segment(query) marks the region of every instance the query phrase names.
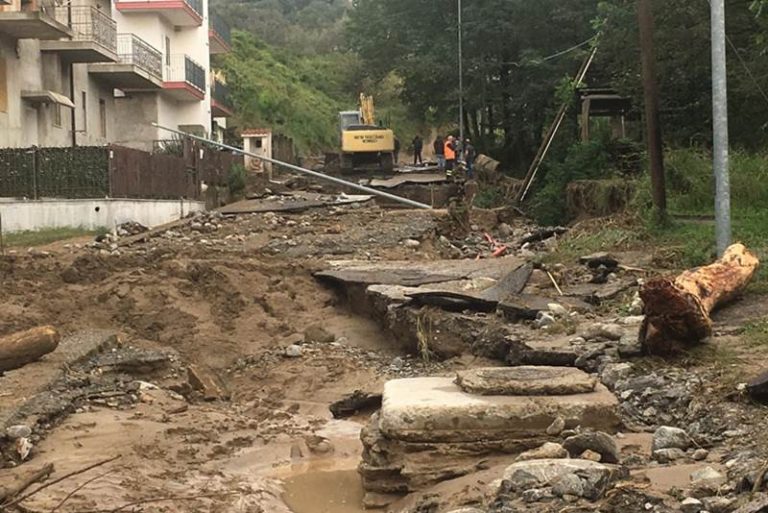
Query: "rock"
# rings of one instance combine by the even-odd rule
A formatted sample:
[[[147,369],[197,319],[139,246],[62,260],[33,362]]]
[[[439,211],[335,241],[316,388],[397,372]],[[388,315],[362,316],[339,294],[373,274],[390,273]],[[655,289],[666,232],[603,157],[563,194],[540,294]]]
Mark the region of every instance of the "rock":
[[[709,451],[705,449],[701,448],[696,450],[695,450],[692,456],[693,459],[697,461],[701,461],[705,460],[708,456],[709,455]]]
[[[516,459],[516,461],[522,461],[546,459],[555,459],[568,458],[569,455],[567,450],[562,445],[552,442],[548,442],[537,448],[523,452]]]
[[[230,395],[224,384],[215,373],[205,368],[190,364],[187,368],[187,376],[189,385],[195,390],[200,391],[206,401],[211,401],[219,399],[228,400]]]
[[[749,381],[746,387],[747,393],[755,400],[762,403],[768,402],[768,371],[765,371],[760,374]]]
[[[537,488],[525,490],[522,494],[522,499],[527,503],[542,502],[540,501],[548,500],[554,498],[554,495],[551,488],[547,487],[548,488]]]
[[[22,438],[28,438],[32,433],[32,429],[26,425],[21,424],[17,425],[9,426],[6,430],[6,436],[12,440],[16,440]]]
[[[578,457],[581,459],[589,460],[591,461],[600,462],[602,458],[602,456],[598,453],[594,451],[590,450],[586,450]]]
[[[703,508],[703,504],[700,500],[690,497],[682,501],[680,508],[681,513],[699,513]]]
[[[604,323],[596,323],[587,327],[585,331],[580,335],[587,340],[593,340],[601,338],[611,340],[620,340],[624,334],[624,329],[620,324]]]
[[[768,494],[761,493],[756,496],[753,500],[737,509],[732,513],[768,513]]]
[[[641,356],[643,353],[642,347],[639,338],[638,333],[632,333],[626,334],[619,340],[618,347],[619,356],[626,358]]]
[[[303,350],[301,346],[293,344],[286,347],[284,353],[286,357],[293,358],[301,357],[303,353]]]
[[[615,269],[618,265],[618,261],[607,252],[600,252],[589,255],[583,256],[579,258],[579,263],[585,265],[593,269],[603,266],[609,269]]]
[[[619,323],[626,326],[638,326],[642,324],[646,316],[640,315],[631,316],[625,317],[619,320]]]
[[[691,439],[684,429],[666,426],[662,426],[655,431],[653,436],[652,449],[654,452],[661,449],[676,448],[684,450],[688,448],[691,444]]]
[[[584,496],[584,487],[580,478],[575,474],[564,474],[554,479],[552,483],[552,491],[555,496],[560,497],[567,495],[572,495],[578,497]]]
[[[600,374],[600,380],[609,388],[613,389],[619,381],[626,379],[631,375],[632,365],[628,363],[610,363],[605,366]]]
[[[503,478],[504,488],[509,491],[519,493],[532,488],[542,488],[553,485],[560,476],[575,475],[582,481],[583,496],[591,500],[597,499],[608,486],[612,482],[626,475],[626,469],[611,467],[587,460],[573,459],[547,459],[518,462],[511,465],[505,469]]]
[[[660,449],[652,452],[652,458],[662,464],[667,463],[681,459],[685,458],[686,454],[683,450],[676,448],[671,448],[667,449]]]
[[[462,508],[453,510],[448,513],[485,513],[484,511],[476,508],[470,507],[465,507],[467,508]]]
[[[509,224],[505,223],[501,223],[497,228],[500,235],[507,237],[511,236],[512,235],[514,231],[512,227]]]
[[[335,341],[336,337],[320,325],[313,325],[306,328],[304,332],[304,341],[307,343],[330,343]]]
[[[565,367],[531,366],[483,368],[457,372],[456,384],[465,392],[480,395],[520,395],[524,396],[537,395],[566,395],[590,393],[595,390],[596,380],[581,370]]]
[[[562,433],[565,428],[565,420],[561,416],[555,417],[555,419],[546,430],[546,434],[552,436],[556,436]]]
[[[565,307],[560,304],[556,303],[551,303],[546,306],[553,316],[558,317],[563,317],[567,316],[569,312]]]
[[[405,247],[412,248],[416,248],[420,246],[421,245],[420,241],[413,239],[406,239],[403,243]]]
[[[704,508],[711,513],[728,513],[732,508],[736,500],[723,497],[713,496],[715,497],[706,497],[702,499],[702,501]]]
[[[550,326],[556,323],[556,320],[554,316],[548,313],[539,310],[536,320],[534,322],[535,326],[540,329],[546,327]]]
[[[724,484],[727,480],[725,476],[711,467],[708,467],[695,471],[690,474],[691,484],[694,487],[705,487],[717,489],[720,485]]]
[[[644,304],[638,293],[633,299],[630,305],[629,310],[630,315],[641,315],[643,312]]]
[[[587,432],[567,438],[563,443],[563,446],[569,453],[573,457],[577,457],[587,450],[593,451],[601,455],[601,461],[605,463],[619,463],[619,451],[615,442],[608,434],[601,432]]]

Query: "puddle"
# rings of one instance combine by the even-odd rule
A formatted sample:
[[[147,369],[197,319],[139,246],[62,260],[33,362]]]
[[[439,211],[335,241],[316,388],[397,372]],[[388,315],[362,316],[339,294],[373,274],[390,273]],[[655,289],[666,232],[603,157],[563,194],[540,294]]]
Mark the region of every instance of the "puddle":
[[[635,477],[645,475],[650,480],[651,489],[662,492],[666,492],[672,488],[677,488],[684,489],[690,486],[690,475],[694,472],[710,466],[720,471],[719,465],[702,463],[696,464],[688,464],[651,468],[631,472]]]
[[[331,471],[315,471],[293,476],[284,481],[284,489],[283,500],[294,513],[367,513],[362,504],[364,494],[360,476],[356,469],[351,470]]]

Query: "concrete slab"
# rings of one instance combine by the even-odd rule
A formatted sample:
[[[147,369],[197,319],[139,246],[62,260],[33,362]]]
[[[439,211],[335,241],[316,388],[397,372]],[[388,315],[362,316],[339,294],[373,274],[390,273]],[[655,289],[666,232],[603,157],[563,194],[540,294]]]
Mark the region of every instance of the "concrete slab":
[[[0,396],[0,431],[4,431],[7,426],[18,420],[18,417],[28,413],[33,413],[35,403],[41,400],[41,396],[55,383],[64,376],[67,368],[86,359],[115,341],[114,331],[94,330],[75,334],[64,338],[56,350],[37,361],[15,370],[7,372],[0,377],[0,388],[3,392]]]
[[[534,366],[483,368],[457,372],[456,384],[465,392],[477,395],[529,396],[585,394],[595,391],[597,379],[578,369],[569,367]]]
[[[616,413],[618,401],[603,385],[598,384],[592,393],[555,396],[479,396],[463,392],[451,377],[426,377],[390,381],[385,384],[379,429],[387,438],[415,442],[456,442],[484,440],[522,439],[540,436],[558,415],[565,419],[567,428],[577,426],[610,432],[615,431],[620,423]]]

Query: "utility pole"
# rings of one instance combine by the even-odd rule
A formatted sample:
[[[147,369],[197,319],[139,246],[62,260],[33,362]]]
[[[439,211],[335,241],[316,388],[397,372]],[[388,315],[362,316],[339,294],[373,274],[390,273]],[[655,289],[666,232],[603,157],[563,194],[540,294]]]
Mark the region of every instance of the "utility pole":
[[[659,121],[659,99],[655,68],[655,57],[653,36],[654,30],[654,18],[652,8],[652,0],[639,0],[638,15],[641,53],[646,125],[646,134],[650,163],[653,202],[657,212],[658,220],[663,220],[666,216],[666,191],[661,131]]]
[[[724,0],[711,0],[712,76],[713,130],[713,169],[716,187],[715,198],[716,242],[718,253],[721,257],[731,242],[729,159],[728,108],[725,24],[725,11]]]
[[[464,116],[463,93],[463,70],[462,47],[463,43],[462,38],[462,0],[457,0],[458,4],[458,62],[459,84],[459,139],[460,143],[459,146],[463,148],[464,140]]]

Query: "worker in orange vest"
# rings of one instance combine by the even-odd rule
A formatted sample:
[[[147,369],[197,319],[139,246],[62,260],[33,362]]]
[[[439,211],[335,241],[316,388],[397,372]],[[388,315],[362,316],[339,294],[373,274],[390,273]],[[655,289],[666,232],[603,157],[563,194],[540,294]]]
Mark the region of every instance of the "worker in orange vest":
[[[451,135],[446,139],[444,147],[444,152],[446,164],[446,175],[450,178],[453,174],[453,170],[455,165],[456,159],[456,149],[455,138]]]

